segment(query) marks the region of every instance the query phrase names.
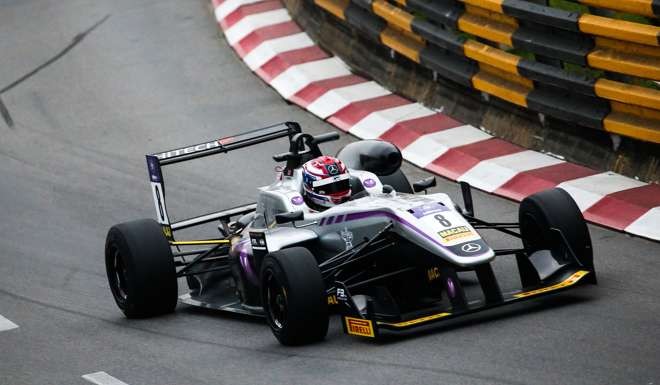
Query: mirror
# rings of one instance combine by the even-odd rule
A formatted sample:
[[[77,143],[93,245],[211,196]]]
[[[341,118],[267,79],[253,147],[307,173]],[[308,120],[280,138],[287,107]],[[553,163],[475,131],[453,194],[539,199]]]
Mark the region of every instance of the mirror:
[[[433,176],[426,178],[413,183],[413,189],[415,193],[419,192],[424,191],[431,187],[435,187],[437,183],[435,178],[436,177]]]

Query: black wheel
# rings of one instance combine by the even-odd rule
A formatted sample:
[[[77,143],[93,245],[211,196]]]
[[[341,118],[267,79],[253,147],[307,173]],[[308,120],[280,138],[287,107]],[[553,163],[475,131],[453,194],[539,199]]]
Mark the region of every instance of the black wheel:
[[[112,293],[118,306],[128,318],[141,318],[157,315],[174,311],[177,301],[177,280],[173,256],[168,242],[163,233],[160,225],[152,219],[143,219],[124,223],[113,226],[107,234],[105,252],[106,269],[109,283]]]
[[[593,251],[589,231],[582,214],[574,200],[565,190],[558,188],[553,188],[526,197],[521,203],[519,209],[519,216],[520,228],[524,246],[530,253],[542,249],[554,250],[557,246],[557,235],[550,229],[555,228],[561,231],[579,260],[585,267],[593,268]]]
[[[380,180],[382,184],[386,184],[392,186],[396,192],[404,193],[413,194],[414,192],[407,178],[401,169],[397,169],[393,174],[383,176],[379,176],[379,180]]]
[[[306,248],[295,247],[270,253],[263,260],[261,272],[261,285],[262,301],[268,322],[275,337],[284,345],[300,345],[323,340],[327,334],[329,317],[325,287],[316,259]]]

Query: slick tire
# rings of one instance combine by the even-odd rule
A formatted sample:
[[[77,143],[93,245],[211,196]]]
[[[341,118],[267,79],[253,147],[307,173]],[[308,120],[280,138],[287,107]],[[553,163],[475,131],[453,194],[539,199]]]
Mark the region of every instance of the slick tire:
[[[108,280],[113,296],[118,306],[128,318],[144,318],[171,312],[175,309],[178,294],[176,273],[173,256],[168,242],[163,233],[160,225],[152,219],[143,219],[115,225],[109,231],[106,238],[105,257]]]
[[[268,322],[273,333],[280,343],[284,345],[303,345],[323,340],[327,334],[329,317],[325,285],[315,258],[307,249],[300,247],[295,247],[269,253],[264,259],[261,270],[261,285],[262,301]]]
[[[593,256],[592,245],[588,228],[581,212],[574,200],[565,190],[558,188],[552,188],[527,197],[520,203],[519,214],[520,229],[524,246],[529,253],[542,249],[553,249],[557,247],[557,234],[550,229],[557,228],[561,231],[582,265],[589,268],[593,268]]]

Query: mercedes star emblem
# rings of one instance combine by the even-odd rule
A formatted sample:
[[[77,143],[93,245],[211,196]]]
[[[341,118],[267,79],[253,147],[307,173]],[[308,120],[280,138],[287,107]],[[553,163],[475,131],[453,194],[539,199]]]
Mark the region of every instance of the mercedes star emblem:
[[[467,253],[471,253],[478,252],[480,249],[481,251],[481,245],[480,245],[476,243],[465,243],[461,248],[461,250]]]

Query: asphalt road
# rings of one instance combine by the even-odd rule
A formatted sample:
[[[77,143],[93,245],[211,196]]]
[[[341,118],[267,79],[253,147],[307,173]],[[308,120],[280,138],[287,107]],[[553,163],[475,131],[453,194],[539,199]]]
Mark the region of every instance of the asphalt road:
[[[0,295],[0,331],[7,318],[20,327],[0,332],[0,385],[37,384],[86,384],[83,374],[104,371],[130,385],[274,383],[311,384],[660,384],[660,244],[591,226],[600,285],[451,322],[422,333],[379,343],[343,336],[336,318],[324,343],[298,348],[281,347],[262,322],[179,306],[176,314],[154,319],[127,321],[115,306],[106,282],[102,250],[107,229],[114,223],[154,215],[143,155],[285,120],[298,120],[308,132],[317,133],[332,130],[327,124],[286,103],[244,67],[217,32],[207,0],[112,1],[106,0],[0,0]],[[252,200],[257,186],[270,182],[274,165],[268,155],[284,151],[282,142],[179,168],[167,175],[169,204],[176,215],[193,214]],[[476,192],[477,211],[489,219],[515,219],[517,206],[512,202]],[[511,277],[510,260],[497,263],[495,272]],[[457,185],[440,180],[438,188],[458,197]],[[324,146],[331,152],[352,139],[342,135],[342,141]],[[405,166],[412,179],[426,175],[422,171]],[[494,234],[488,239],[502,246],[507,242]]]

